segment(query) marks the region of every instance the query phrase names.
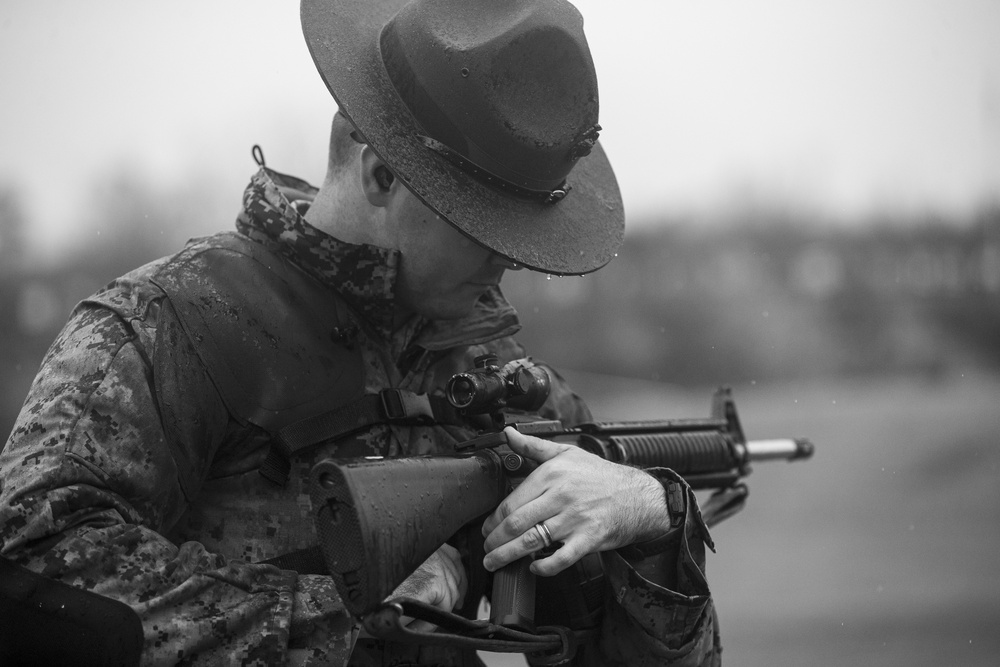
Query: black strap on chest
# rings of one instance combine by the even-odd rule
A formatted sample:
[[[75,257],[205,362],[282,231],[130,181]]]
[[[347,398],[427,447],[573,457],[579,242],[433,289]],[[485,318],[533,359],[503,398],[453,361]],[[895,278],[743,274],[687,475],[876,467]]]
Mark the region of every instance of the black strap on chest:
[[[260,562],[264,564],[273,565],[280,569],[293,571],[300,575],[314,574],[319,575],[329,575],[330,571],[319,545],[283,554]]]
[[[444,397],[432,396],[389,387],[376,394],[367,394],[335,409],[296,421],[279,430],[260,469],[260,474],[271,481],[282,486],[288,482],[291,466],[291,459],[300,453],[324,443],[343,438],[379,424],[426,425],[438,423],[449,424],[459,424],[464,423],[458,413]]]
[[[341,407],[300,420],[282,428],[272,442],[266,458],[259,471],[266,479],[283,486],[288,482],[293,457],[320,444],[345,437],[377,424],[430,424],[437,423],[458,424],[463,423],[459,414],[444,397],[430,396],[390,387],[376,394],[367,394]],[[303,574],[329,574],[329,570],[319,546],[308,548],[284,554],[261,562]]]

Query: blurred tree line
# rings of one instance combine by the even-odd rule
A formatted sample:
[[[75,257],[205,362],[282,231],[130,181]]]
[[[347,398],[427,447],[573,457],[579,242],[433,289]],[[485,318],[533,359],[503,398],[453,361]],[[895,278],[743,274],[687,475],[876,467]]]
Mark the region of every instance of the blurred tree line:
[[[629,234],[617,258],[594,276],[548,277],[524,273],[505,283],[509,299],[520,306],[526,327],[521,339],[535,354],[558,365],[686,385],[770,381],[804,377],[916,374],[934,377],[953,371],[1000,371],[1000,209],[985,209],[965,225],[941,219],[878,221],[848,229],[815,225],[795,216],[780,215],[711,226],[664,224]]]
[[[584,277],[551,277],[525,271],[508,274],[503,288],[526,324],[520,338],[534,355],[561,367],[689,385],[750,382],[847,375],[921,374],[930,377],[972,369],[996,373],[1000,364],[1000,207],[991,207],[964,221],[939,220],[879,221],[847,228],[817,225],[794,213],[761,214],[759,210],[729,224],[700,225],[695,221],[666,220],[631,229],[617,259],[599,272]],[[241,193],[213,193],[208,185],[189,185],[182,191],[151,185],[132,173],[125,171],[105,180],[79,225],[88,231],[55,269],[25,263],[27,218],[14,190],[0,188],[0,390],[0,429],[5,439],[43,355],[75,303],[125,271],[179,249],[188,237],[231,228]]]

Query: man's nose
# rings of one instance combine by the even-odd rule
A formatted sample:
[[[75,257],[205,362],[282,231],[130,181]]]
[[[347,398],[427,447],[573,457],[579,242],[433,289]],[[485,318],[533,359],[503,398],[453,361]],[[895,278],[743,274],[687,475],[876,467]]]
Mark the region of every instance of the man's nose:
[[[519,270],[523,267],[514,261],[496,253],[492,253],[490,260],[492,264],[502,267],[507,270]]]

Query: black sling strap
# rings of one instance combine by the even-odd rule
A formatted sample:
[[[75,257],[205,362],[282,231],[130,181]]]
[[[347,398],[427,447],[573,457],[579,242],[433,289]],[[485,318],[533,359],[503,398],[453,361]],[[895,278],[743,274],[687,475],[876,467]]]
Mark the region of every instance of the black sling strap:
[[[283,570],[291,570],[300,575],[314,574],[319,575],[329,575],[330,571],[319,546],[314,546],[296,551],[283,554],[261,562],[265,564],[273,565]]]
[[[345,437],[377,424],[462,424],[460,416],[444,397],[430,396],[390,387],[376,394],[368,394],[337,408],[292,423],[282,428],[272,442],[266,458],[260,469],[260,475],[282,486],[287,483],[291,467],[290,462],[297,454],[326,442]]]
[[[262,476],[280,485],[286,484],[289,477],[291,459],[299,453],[328,441],[342,438],[376,424],[387,423],[430,424],[436,423],[462,424],[461,417],[445,398],[391,388],[375,394],[369,394],[336,409],[295,422],[283,428],[272,442],[266,458],[259,471]],[[303,574],[330,574],[319,545],[280,555],[261,562]]]

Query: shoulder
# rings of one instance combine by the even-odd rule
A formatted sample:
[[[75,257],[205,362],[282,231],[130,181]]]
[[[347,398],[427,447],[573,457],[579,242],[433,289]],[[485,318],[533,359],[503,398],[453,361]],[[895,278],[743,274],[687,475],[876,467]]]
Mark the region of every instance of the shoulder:
[[[360,352],[340,342],[341,332],[354,321],[354,315],[338,293],[319,282],[276,253],[240,234],[226,233],[195,242],[159,266],[148,277],[164,293],[182,328],[234,416],[272,431],[289,422],[309,416],[333,405],[340,405],[360,394],[364,375]]]

